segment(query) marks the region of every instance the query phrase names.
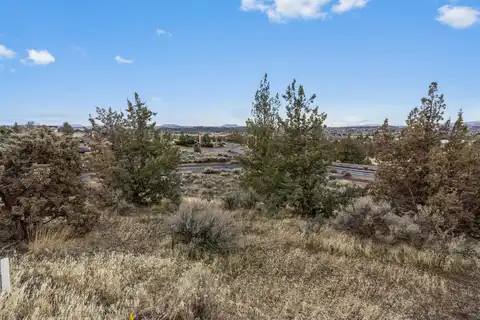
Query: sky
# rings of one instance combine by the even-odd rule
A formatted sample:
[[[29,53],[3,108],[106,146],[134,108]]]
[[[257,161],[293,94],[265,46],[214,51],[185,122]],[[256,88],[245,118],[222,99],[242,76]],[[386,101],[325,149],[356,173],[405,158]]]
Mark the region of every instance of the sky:
[[[250,115],[253,97],[265,72],[269,74],[272,91],[282,93],[294,78],[304,86],[307,94],[317,94],[316,105],[328,115],[327,124],[331,126],[377,124],[388,116],[391,124],[403,124],[408,113],[425,96],[432,81],[437,81],[448,106],[446,117],[454,117],[461,108],[467,121],[480,121],[480,0],[474,0],[185,0],[179,1],[17,0],[0,0],[0,124],[35,122],[45,124],[88,124],[88,115],[95,112],[95,106],[123,109],[136,91],[156,114],[157,124],[206,125],[243,124]]]

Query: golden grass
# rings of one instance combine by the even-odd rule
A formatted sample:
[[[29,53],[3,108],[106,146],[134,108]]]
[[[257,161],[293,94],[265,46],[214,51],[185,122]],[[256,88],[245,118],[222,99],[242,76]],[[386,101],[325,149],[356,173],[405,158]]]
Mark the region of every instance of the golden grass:
[[[480,312],[479,263],[473,258],[462,261],[446,254],[400,246],[395,247],[378,244],[325,228],[306,237],[301,232],[298,219],[288,218],[269,219],[259,216],[248,216],[239,212],[232,215],[242,232],[242,247],[229,256],[211,256],[191,261],[180,247],[173,252],[170,246],[170,235],[164,232],[162,216],[148,214],[131,217],[104,216],[94,231],[85,238],[65,240],[61,235],[49,233],[40,234],[31,245],[32,250],[27,254],[12,255],[13,291],[9,296],[0,298],[0,319],[128,319],[129,312],[133,312],[136,319],[431,319],[477,319]],[[218,210],[219,203],[202,201],[196,198],[185,198],[182,206],[199,208],[203,210]]]

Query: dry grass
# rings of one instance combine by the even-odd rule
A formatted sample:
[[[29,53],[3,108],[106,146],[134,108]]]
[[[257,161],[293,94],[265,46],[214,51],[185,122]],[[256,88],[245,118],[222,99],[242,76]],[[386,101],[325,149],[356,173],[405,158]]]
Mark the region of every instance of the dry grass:
[[[238,181],[240,170],[224,170],[218,174],[188,173],[183,173],[181,186],[184,195],[191,197],[197,197],[205,199],[214,199],[237,190],[240,186]]]
[[[129,312],[133,312],[136,319],[423,319],[477,319],[480,312],[479,263],[473,259],[462,261],[431,251],[423,251],[403,246],[385,246],[325,228],[306,236],[299,227],[300,220],[285,217],[274,220],[259,216],[248,217],[239,211],[232,217],[243,235],[241,248],[227,256],[215,255],[194,260],[189,258],[181,248],[172,251],[170,236],[163,227],[165,217],[148,214],[131,217],[104,216],[95,230],[86,238],[66,240],[58,234],[39,234],[29,253],[12,255],[13,291],[9,296],[0,298],[0,319],[127,319]],[[183,206],[205,210],[220,211],[219,201],[204,202],[194,198],[185,198]]]

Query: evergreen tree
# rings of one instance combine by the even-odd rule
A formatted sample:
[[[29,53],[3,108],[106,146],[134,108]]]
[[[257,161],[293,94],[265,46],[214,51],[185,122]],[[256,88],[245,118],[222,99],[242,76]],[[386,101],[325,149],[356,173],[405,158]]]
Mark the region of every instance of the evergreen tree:
[[[22,132],[21,131],[21,129],[17,122],[16,121],[12,127],[13,132],[18,133]]]
[[[62,126],[59,131],[66,134],[72,134],[74,133],[74,129],[73,128],[68,122],[64,122]]]
[[[433,82],[429,88],[428,97],[422,99],[422,106],[411,111],[406,122],[407,126],[401,131],[399,139],[395,140],[388,128],[388,120],[375,136],[378,151],[377,158],[380,163],[377,173],[376,183],[373,190],[376,196],[381,199],[389,199],[395,206],[413,210],[419,205],[426,205],[429,194],[427,178],[431,172],[428,162],[430,152],[441,146],[441,140],[448,131],[449,122],[443,123],[443,115],[446,107],[443,96],[438,93],[437,83]]]
[[[273,209],[288,206],[294,209],[299,214],[309,216],[321,215],[327,217],[331,215],[339,206],[348,202],[348,198],[340,194],[336,188],[328,183],[327,167],[330,162],[331,155],[327,151],[327,142],[324,122],[327,114],[319,113],[318,107],[313,107],[315,96],[307,98],[303,86],[297,87],[295,80],[288,88],[283,96],[285,101],[286,117],[282,118],[279,114],[280,100],[278,96],[273,97],[270,92],[270,85],[265,75],[256,93],[252,111],[253,119],[247,120],[247,130],[248,136],[245,155],[242,160],[244,167],[243,186],[252,189]]]
[[[174,146],[171,134],[155,130],[156,123],[151,119],[155,115],[141,100],[136,92],[134,103],[128,100],[125,114],[108,109],[97,109],[97,117],[90,120],[94,129],[94,135],[101,137],[109,142],[112,157],[104,157],[110,161],[111,165],[105,166],[110,174],[104,176],[113,188],[120,191],[127,201],[135,204],[142,205],[157,203],[166,198],[178,203],[180,194],[179,186],[180,180],[176,172],[180,159],[179,150]]]
[[[98,216],[96,211],[87,204],[87,191],[84,183],[81,179],[82,169],[82,160],[78,151],[78,141],[71,136],[59,136],[46,127],[41,127],[34,130],[29,130],[26,135],[16,136],[8,145],[2,154],[1,163],[3,169],[0,173],[0,198],[4,204],[3,209],[6,221],[2,221],[10,224],[11,235],[0,235],[6,238],[12,236],[20,240],[24,239],[35,234],[38,227],[52,220],[64,220],[79,232],[86,232],[93,226]]]
[[[271,199],[276,192],[279,182],[280,173],[277,166],[277,147],[278,119],[279,121],[278,111],[280,104],[280,100],[278,95],[273,97],[270,91],[270,84],[266,73],[255,95],[255,100],[252,105],[252,117],[246,121],[246,128],[247,134],[246,145],[244,146],[245,154],[241,159],[244,170],[242,181],[244,187],[252,189],[266,200]]]
[[[364,143],[362,139],[356,138],[358,139],[353,139],[350,134],[347,137],[339,141],[337,148],[337,160],[343,163],[361,164],[364,163],[365,159],[367,155],[366,152],[366,148]]]
[[[375,141],[379,163],[376,181],[372,189],[373,194],[378,198],[390,201],[398,211],[404,214],[416,215],[418,206],[429,206],[442,219],[441,223],[435,226],[436,230],[443,235],[466,232],[473,236],[480,236],[480,150],[469,140],[468,130],[463,121],[462,111],[452,127],[449,121],[442,122],[445,105],[442,95],[438,95],[437,83],[432,83],[429,89],[428,98],[422,98],[422,108],[414,108],[407,119],[407,127],[402,130],[399,139],[395,139],[388,129],[388,121],[378,131],[375,137]],[[442,139],[447,139],[446,143],[442,144]]]

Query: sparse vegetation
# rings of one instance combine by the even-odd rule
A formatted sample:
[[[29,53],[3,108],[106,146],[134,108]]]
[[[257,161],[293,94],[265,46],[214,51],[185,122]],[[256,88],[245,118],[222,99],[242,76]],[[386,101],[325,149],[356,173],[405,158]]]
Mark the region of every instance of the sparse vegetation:
[[[1,220],[1,253],[12,257],[12,293],[0,296],[0,319],[124,319],[131,311],[136,319],[412,319],[474,319],[479,314],[480,246],[478,241],[480,148],[477,142],[469,143],[461,113],[453,128],[440,122],[445,103],[433,83],[421,109],[414,109],[399,140],[394,139],[386,122],[375,137],[376,157],[379,161],[378,179],[369,191],[331,181],[327,164],[338,155],[326,138],[324,123],[326,116],[313,106],[315,97],[307,98],[303,88],[294,81],[285,92],[286,117],[280,117],[280,97],[271,95],[266,75],[255,96],[252,117],[247,123],[247,134],[231,134],[246,144],[246,154],[241,160],[244,168],[235,170],[208,168],[197,173],[177,172],[179,162],[226,162],[234,159],[232,155],[180,153],[171,135],[157,130],[150,111],[136,94],[125,113],[99,108],[88,136],[89,153],[78,153],[79,141],[69,134],[55,134],[47,128],[32,126],[22,133],[6,128],[0,130],[2,163],[0,174]],[[345,161],[365,160],[372,153],[370,141],[350,139],[340,143]],[[203,136],[201,140],[213,143],[221,140]],[[446,137],[450,141],[442,147],[438,139]]]

